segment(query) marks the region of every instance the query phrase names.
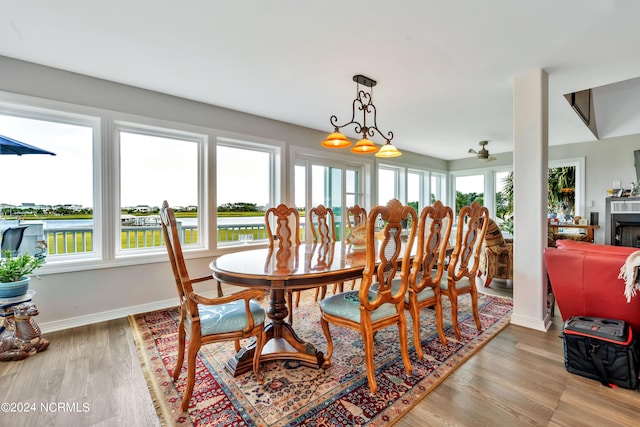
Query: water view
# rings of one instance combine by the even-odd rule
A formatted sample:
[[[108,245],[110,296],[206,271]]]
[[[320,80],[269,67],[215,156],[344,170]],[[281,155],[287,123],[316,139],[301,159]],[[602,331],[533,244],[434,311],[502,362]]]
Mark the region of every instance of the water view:
[[[65,229],[74,228],[83,228],[92,227],[94,220],[86,219],[76,219],[36,220],[14,220],[0,219],[0,229],[11,227],[18,225],[28,225],[36,223],[42,223],[45,230]],[[222,226],[227,226],[239,224],[254,225],[264,224],[264,217],[247,216],[249,217],[218,218],[218,224]],[[184,226],[193,227],[197,226],[197,218],[176,218]]]

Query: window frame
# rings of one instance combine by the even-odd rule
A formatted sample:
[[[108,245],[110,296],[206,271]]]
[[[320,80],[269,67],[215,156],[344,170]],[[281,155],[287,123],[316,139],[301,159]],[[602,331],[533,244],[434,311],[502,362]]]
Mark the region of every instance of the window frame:
[[[121,143],[120,136],[122,132],[141,135],[171,139],[189,142],[197,144],[197,199],[198,212],[197,223],[199,238],[198,244],[192,245],[183,245],[183,252],[207,250],[209,246],[208,235],[208,227],[206,201],[204,179],[207,135],[188,131],[143,123],[121,120],[112,120],[111,131],[113,143],[113,153],[114,181],[110,194],[112,198],[113,205],[111,213],[114,221],[112,225],[113,229],[112,237],[113,241],[109,240],[108,251],[115,259],[123,259],[145,255],[165,254],[167,249],[163,246],[126,249],[120,248],[121,234],[121,155]],[[163,201],[157,200],[158,206]]]
[[[217,171],[217,147],[222,146],[232,148],[262,152],[269,154],[269,196],[268,207],[275,207],[281,199],[283,178],[282,177],[282,154],[283,144],[277,141],[246,136],[240,137],[237,135],[226,134],[216,136],[213,148],[212,165],[212,193],[210,198],[212,226],[209,234],[211,246],[214,250],[226,250],[236,248],[243,243],[234,243],[220,244],[217,239],[217,228],[218,222],[217,207],[219,203],[217,199],[217,184],[218,180]],[[259,240],[255,243],[261,243]]]
[[[39,269],[39,273],[58,272],[85,270],[87,266],[103,260],[105,255],[104,248],[104,230],[105,226],[103,196],[103,149],[102,138],[105,125],[100,113],[96,110],[91,108],[82,108],[53,101],[0,92],[0,114],[14,117],[77,126],[92,128],[92,189],[93,228],[92,233],[92,252],[87,252],[48,256],[46,264]]]
[[[358,186],[357,195],[358,205],[368,210],[372,205],[371,191],[372,169],[374,163],[372,159],[363,157],[357,158],[336,153],[332,153],[328,156],[326,151],[321,151],[301,148],[292,146],[290,152],[291,156],[290,169],[291,176],[295,176],[295,166],[304,167],[306,176],[305,183],[305,208],[308,212],[311,207],[312,201],[312,166],[317,166],[333,168],[337,168],[342,170],[342,185],[345,190],[342,193],[341,204],[345,213],[347,206],[346,200],[347,196],[346,192],[346,178],[347,170],[356,171],[358,174]],[[289,193],[291,198],[290,203],[295,203],[295,180],[290,180]],[[341,227],[342,236],[336,236],[342,240],[346,237],[346,227]]]

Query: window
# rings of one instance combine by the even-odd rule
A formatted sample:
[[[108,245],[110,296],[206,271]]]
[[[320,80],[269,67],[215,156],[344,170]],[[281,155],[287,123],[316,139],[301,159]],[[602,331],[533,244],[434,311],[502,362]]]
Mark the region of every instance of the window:
[[[413,168],[409,169],[387,166],[380,166],[378,170],[378,204],[386,204],[391,198],[396,198],[402,202],[413,207],[419,215],[423,208],[438,200],[446,204],[446,194],[445,190],[446,174],[417,169]]]
[[[513,233],[513,171],[501,171],[495,173],[495,189],[496,193],[495,202],[496,206],[495,221],[502,230],[502,231],[510,234]]]
[[[198,144],[203,138],[165,130],[144,128],[133,125],[118,124],[116,132],[119,140],[120,158],[120,224],[117,241],[119,245],[117,250],[128,251],[132,250],[145,251],[156,249],[164,250],[164,244],[161,238],[161,228],[159,214],[159,207],[163,200],[167,200],[175,212],[183,246],[199,245],[201,238],[199,231],[198,174]]]
[[[398,169],[380,166],[378,169],[378,205],[386,205],[388,201],[395,198],[401,200],[399,201],[404,202],[399,194],[400,181],[400,174]]]
[[[484,175],[469,175],[467,176],[456,176],[455,179],[456,203],[456,216],[462,207],[471,205],[471,203],[475,201],[484,206]]]
[[[423,196],[425,192],[423,188],[424,184],[423,174],[421,172],[409,171],[407,177],[407,204],[413,207],[416,211],[419,214],[425,205],[425,201]]]
[[[36,253],[36,240],[46,241],[49,262],[66,258],[95,257],[100,253],[100,238],[94,214],[100,195],[93,192],[98,187],[94,181],[94,135],[98,135],[98,119],[44,110],[14,109],[10,107],[3,109],[8,114],[0,114],[0,127],[2,135],[54,153],[55,156],[38,154],[30,155],[0,155],[0,169],[3,181],[0,192],[0,229],[21,223],[30,226],[32,234],[36,236],[26,250]]]
[[[342,212],[346,212],[346,208],[357,204],[364,207],[364,200],[362,178],[362,168],[349,164],[342,164],[335,162],[329,165],[324,160],[311,157],[299,157],[296,162],[295,171],[296,178],[295,183],[296,207],[302,211],[301,222],[306,220],[306,213],[314,206],[321,204],[333,210],[336,223],[336,234],[338,239],[345,239],[346,230],[343,226]]]
[[[216,150],[216,170],[217,238],[218,246],[246,244],[256,240],[266,239],[264,220],[265,211],[276,203],[276,179],[279,175],[277,161],[278,150],[273,146],[244,142],[219,139]]]
[[[430,189],[430,203],[433,204],[436,200],[440,200],[444,204],[446,205],[446,185],[445,187],[446,179],[446,174],[440,173],[431,172],[430,177],[431,184]]]
[[[76,271],[109,266],[165,259],[165,252],[158,212],[162,200],[167,200],[174,209],[181,228],[182,247],[188,252],[214,250],[219,246],[243,244],[249,240],[264,239],[264,211],[281,198],[281,142],[253,137],[249,140],[233,139],[233,134],[210,129],[85,107],[77,107],[46,100],[33,100],[10,94],[0,94],[0,134],[52,152],[57,155],[0,155],[0,169],[5,183],[16,182],[15,186],[0,184],[0,230],[20,222],[39,229],[36,239],[45,241],[48,246],[46,272]]]

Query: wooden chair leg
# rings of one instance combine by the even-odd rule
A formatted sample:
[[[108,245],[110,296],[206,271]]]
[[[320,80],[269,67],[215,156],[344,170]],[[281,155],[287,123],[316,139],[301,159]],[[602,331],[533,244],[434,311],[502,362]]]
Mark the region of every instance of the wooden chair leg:
[[[377,383],[375,379],[375,370],[373,356],[373,337],[367,333],[363,333],[362,335],[364,347],[366,369],[367,377],[371,395],[376,394],[377,390]],[[405,332],[406,334],[406,327]]]
[[[482,329],[481,324],[480,317],[479,319],[478,299],[477,290],[473,288],[472,287],[471,293],[472,305],[472,309],[475,321],[477,328],[479,331]],[[471,286],[475,287],[475,283],[471,283]]]
[[[450,299],[451,309],[451,320],[455,335],[457,339],[460,339],[461,333],[458,323],[458,308],[457,295],[453,295],[448,299]]]
[[[218,298],[223,297],[223,292],[221,284],[221,282],[216,280],[217,288],[217,294]]]
[[[412,367],[409,356],[408,349],[408,339],[406,321],[406,317],[403,310],[399,314],[399,320],[397,325],[399,330],[400,346],[401,354],[404,366],[408,376],[412,376]]]
[[[196,358],[198,351],[200,347],[200,343],[193,339],[193,336],[191,340],[190,340],[187,352],[187,383],[182,402],[181,406],[181,410],[185,412],[187,411],[193,391],[195,383],[195,370]]]
[[[296,296],[295,307],[298,307],[299,305],[300,300],[301,296],[301,291],[295,291]]]
[[[330,333],[329,324],[324,318],[321,318],[321,326],[325,336],[327,343],[327,350],[325,354],[324,359],[323,368],[328,368],[331,364],[330,360],[333,352],[333,343],[332,338]]]
[[[424,352],[421,346],[420,328],[419,317],[419,308],[411,301],[409,305],[409,312],[411,313],[413,329],[414,345],[418,359],[422,360],[424,357]]]
[[[266,339],[266,335],[263,326],[261,332],[256,337],[256,345],[254,351],[253,364],[253,368],[254,374],[259,384],[263,384],[264,380],[264,374],[260,372],[259,366],[261,353]]]
[[[436,301],[436,323],[439,337],[443,345],[446,345],[447,343],[446,337],[444,333],[442,306],[442,302],[440,298]]]
[[[484,287],[489,287],[492,281],[492,277],[486,277],[486,279],[484,283]]]
[[[178,352],[176,364],[173,375],[173,381],[175,382],[179,378],[184,360],[185,348],[185,332],[182,318],[179,325],[178,336]]]

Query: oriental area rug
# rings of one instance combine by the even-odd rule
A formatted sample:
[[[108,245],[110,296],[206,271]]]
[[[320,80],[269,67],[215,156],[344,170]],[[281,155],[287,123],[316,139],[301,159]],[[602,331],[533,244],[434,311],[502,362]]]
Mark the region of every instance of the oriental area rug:
[[[186,383],[186,362],[177,383],[171,381],[177,354],[178,308],[160,310],[129,317],[141,364],[162,425],[175,426],[337,426],[351,425],[368,426],[387,426],[396,422],[459,366],[469,358],[509,323],[513,302],[507,298],[479,294],[479,307],[482,330],[478,331],[472,316],[469,295],[461,296],[459,302],[462,337],[457,341],[450,325],[450,306],[447,299],[442,298],[447,345],[443,346],[438,338],[433,309],[421,310],[421,335],[425,356],[421,361],[415,354],[410,316],[407,311],[408,333],[413,375],[407,376],[400,356],[397,327],[393,326],[377,332],[375,339],[374,357],[378,390],[375,396],[370,395],[365,368],[363,346],[359,333],[346,328],[330,325],[334,346],[331,367],[325,370],[305,367],[294,361],[277,361],[260,364],[265,377],[263,385],[258,385],[252,371],[233,379],[223,366],[235,353],[233,343],[215,343],[202,347],[197,358],[196,383],[188,412],[181,412],[180,405]],[[300,306],[294,309],[294,327],[301,338],[314,344],[321,351],[326,351],[326,341],[320,325],[318,303],[312,299],[313,291],[302,292]]]

